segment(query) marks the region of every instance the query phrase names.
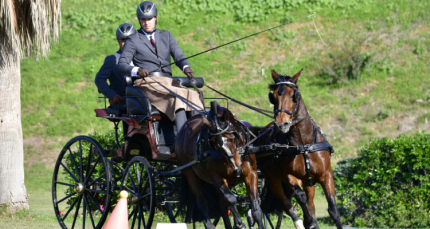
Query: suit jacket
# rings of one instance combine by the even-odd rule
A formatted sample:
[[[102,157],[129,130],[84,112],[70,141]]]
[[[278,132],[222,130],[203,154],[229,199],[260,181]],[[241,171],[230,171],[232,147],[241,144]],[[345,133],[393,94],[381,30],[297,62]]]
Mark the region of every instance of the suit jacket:
[[[155,29],[155,42],[157,49],[157,54],[147,37],[140,28],[138,32],[128,37],[122,52],[118,65],[118,71],[125,75],[131,75],[131,70],[135,67],[142,67],[150,71],[158,68],[161,66],[170,64],[170,56],[172,56],[175,62],[186,57],[183,53],[176,40],[169,31]],[[182,70],[184,65],[189,65],[188,60],[184,60],[175,64]],[[172,74],[171,65],[162,69],[162,71]],[[130,66],[129,64],[132,60],[135,66]]]
[[[117,65],[121,55],[122,51],[120,50],[112,55],[106,57],[104,62],[102,66],[97,74],[95,78],[95,83],[102,94],[112,100],[116,94],[123,96],[125,95],[125,86],[123,82],[124,80],[124,75],[119,73],[117,69]],[[110,85],[107,83],[107,79],[109,79]]]

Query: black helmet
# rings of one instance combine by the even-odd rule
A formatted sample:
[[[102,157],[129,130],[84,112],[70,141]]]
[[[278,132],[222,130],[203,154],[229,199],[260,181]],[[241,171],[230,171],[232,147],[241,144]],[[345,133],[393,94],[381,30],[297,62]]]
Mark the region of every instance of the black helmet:
[[[153,3],[150,1],[145,1],[141,3],[140,3],[138,7],[137,8],[137,18],[152,18],[156,16],[157,16],[157,8],[154,3]]]
[[[124,39],[131,35],[135,34],[136,33],[136,29],[135,28],[132,24],[126,23],[124,23],[119,26],[116,31],[116,37],[119,39]]]

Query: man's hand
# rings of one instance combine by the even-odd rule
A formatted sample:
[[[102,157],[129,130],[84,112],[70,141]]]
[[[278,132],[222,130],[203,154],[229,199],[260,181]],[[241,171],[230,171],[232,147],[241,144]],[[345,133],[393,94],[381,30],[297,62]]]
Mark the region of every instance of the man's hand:
[[[115,105],[120,103],[120,100],[124,100],[123,97],[122,97],[118,94],[116,94],[112,100],[112,103],[115,104]]]
[[[194,76],[193,72],[190,67],[186,67],[184,70],[185,75],[186,74],[190,81],[191,81],[192,78],[194,78]]]
[[[140,67],[139,68],[137,72],[137,76],[138,75],[142,78],[147,77],[149,74],[148,70],[144,68]]]

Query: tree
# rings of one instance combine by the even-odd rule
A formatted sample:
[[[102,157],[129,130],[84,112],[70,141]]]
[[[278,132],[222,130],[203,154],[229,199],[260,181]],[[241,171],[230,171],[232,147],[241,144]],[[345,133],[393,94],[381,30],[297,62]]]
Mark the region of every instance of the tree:
[[[58,40],[58,21],[60,14],[60,6],[61,0],[0,0],[0,205],[8,204],[8,211],[13,211],[19,209],[28,208],[28,195],[24,183],[23,141],[21,119],[20,85],[21,81],[20,68],[20,59],[25,56],[35,55],[38,58],[46,58],[50,49],[50,43]]]

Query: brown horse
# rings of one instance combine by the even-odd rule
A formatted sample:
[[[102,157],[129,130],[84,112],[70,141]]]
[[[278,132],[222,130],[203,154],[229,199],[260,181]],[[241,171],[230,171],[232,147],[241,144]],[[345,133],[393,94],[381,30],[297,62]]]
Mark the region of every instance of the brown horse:
[[[249,139],[245,129],[238,124],[233,115],[228,109],[220,107],[216,102],[211,102],[211,110],[207,119],[199,115],[194,116],[187,121],[177,135],[175,151],[176,151],[179,166],[185,165],[199,158],[198,152],[202,153],[208,151],[217,153],[218,157],[209,157],[190,167],[183,169],[189,187],[196,200],[205,222],[208,228],[215,228],[214,224],[210,221],[208,203],[202,192],[202,181],[213,184],[219,196],[213,198],[220,198],[220,212],[227,229],[232,228],[228,215],[228,208],[229,206],[234,217],[234,222],[235,228],[246,228],[239,215],[236,205],[236,197],[231,191],[229,187],[241,182],[245,182],[246,187],[252,210],[253,217],[258,224],[259,228],[264,228],[262,222],[262,212],[259,206],[258,195],[258,179],[256,161],[254,155],[241,156],[244,146]],[[209,137],[204,137],[206,132]]]
[[[314,184],[319,183],[323,188],[328,204],[328,210],[329,214],[336,224],[337,228],[342,228],[340,217],[335,201],[335,191],[329,151],[327,148],[301,155],[304,152],[286,156],[278,155],[265,156],[257,159],[261,171],[265,176],[267,184],[277,199],[282,208],[294,221],[296,228],[319,228],[315,216],[315,207],[313,201],[315,190]],[[287,144],[294,146],[326,142],[326,138],[310,117],[300,93],[297,83],[302,71],[300,71],[292,77],[280,75],[272,70],[272,77],[275,83],[268,86],[273,93],[269,93],[269,100],[274,106],[275,121],[267,125],[265,131],[275,125],[275,129],[272,134],[268,134],[257,140],[256,145],[267,145],[273,143]],[[294,196],[303,210],[304,218],[304,225],[294,212],[291,200],[292,196]],[[282,182],[288,185],[289,190],[284,190],[282,186]],[[306,169],[305,156],[310,162]],[[301,189],[304,185],[304,191]]]

